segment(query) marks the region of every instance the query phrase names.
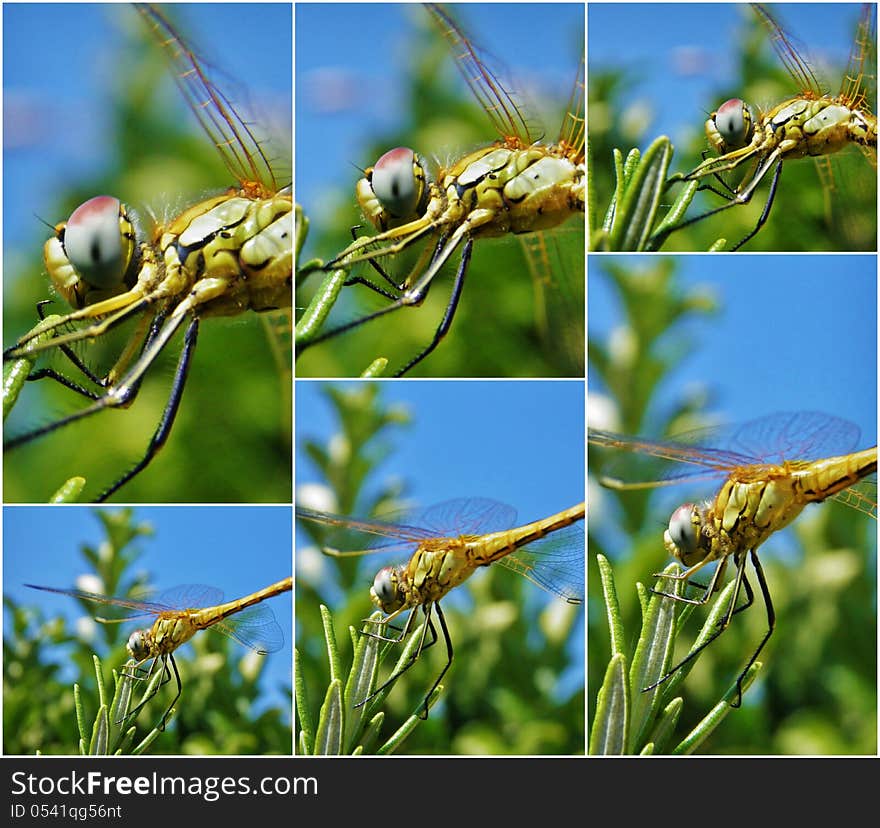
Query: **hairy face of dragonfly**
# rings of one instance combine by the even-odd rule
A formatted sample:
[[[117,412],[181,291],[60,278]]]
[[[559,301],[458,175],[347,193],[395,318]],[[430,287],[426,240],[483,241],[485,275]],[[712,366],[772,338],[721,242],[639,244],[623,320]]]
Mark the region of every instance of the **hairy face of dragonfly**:
[[[4,347],[38,323],[37,303],[50,299],[43,314],[62,314],[129,289],[142,263],[138,246],[156,224],[165,224],[189,206],[238,183],[175,84],[166,53],[132,7],[86,7],[56,8],[57,31],[41,35],[39,16],[30,8],[19,8],[3,20],[11,49],[29,43],[39,51],[39,61],[17,60],[5,79],[32,100],[34,119],[21,119],[17,169],[5,182],[17,208],[5,234],[5,254],[20,264],[4,278]],[[148,470],[126,484],[121,496],[134,501],[288,501],[290,494],[289,433],[289,332],[286,344],[250,311],[234,320],[217,317],[202,324],[185,392],[167,443]],[[278,188],[290,183],[290,8],[257,4],[250,9],[197,7],[169,11],[180,31],[211,64],[211,78],[269,142],[266,150],[278,172]],[[182,338],[179,331],[147,372],[136,401],[127,409],[104,412],[14,450],[4,465],[4,489],[8,500],[43,501],[56,485],[77,474],[86,479],[85,499],[90,499],[139,458],[154,431],[168,395]],[[7,424],[7,437],[51,422],[82,408],[82,399],[56,382],[28,382]],[[73,350],[99,376],[110,370],[130,340],[139,320],[133,320]],[[68,376],[77,374],[65,356],[49,353],[39,364]],[[53,246],[48,269],[42,257],[47,236]],[[71,32],[82,46],[82,57],[68,48]],[[243,55],[260,53],[259,67]],[[100,65],[113,66],[113,72],[93,72]],[[60,242],[52,229],[65,224]],[[280,345],[282,366],[272,348]]]

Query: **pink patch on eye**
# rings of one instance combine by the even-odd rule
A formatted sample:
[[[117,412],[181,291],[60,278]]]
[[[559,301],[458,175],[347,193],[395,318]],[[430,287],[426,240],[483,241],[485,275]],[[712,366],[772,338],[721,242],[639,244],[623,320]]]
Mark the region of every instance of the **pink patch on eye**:
[[[413,151],[405,147],[399,147],[386,152],[375,164],[373,169],[381,169],[387,166],[404,163],[411,163],[413,158]]]
[[[88,222],[96,217],[107,215],[107,213],[117,214],[119,210],[119,200],[110,196],[96,196],[80,205],[75,209],[68,220],[67,225],[75,225]]]

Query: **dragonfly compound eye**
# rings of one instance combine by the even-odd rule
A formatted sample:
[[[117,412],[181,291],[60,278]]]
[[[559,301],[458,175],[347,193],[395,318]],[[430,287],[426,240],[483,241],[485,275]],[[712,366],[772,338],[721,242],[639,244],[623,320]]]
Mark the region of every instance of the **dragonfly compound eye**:
[[[685,566],[691,566],[702,560],[703,554],[699,549],[700,531],[699,515],[693,503],[686,503],[677,508],[670,518],[666,535],[669,542],[667,546],[675,557]]]
[[[151,653],[150,634],[150,630],[137,630],[130,635],[127,644],[127,648],[132,658],[139,662],[144,660],[150,657]]]
[[[398,588],[398,577],[393,567],[385,567],[376,574],[371,590],[371,596],[374,602],[386,613],[394,612],[401,607],[403,602],[400,590]]]
[[[739,99],[730,99],[722,104],[712,116],[710,122],[714,127],[715,135],[708,135],[718,152],[722,153],[745,146],[752,137],[752,120],[751,113],[746,103]]]
[[[384,154],[374,165],[371,180],[372,190],[384,209],[392,219],[414,218],[424,190],[424,175],[419,158],[410,148],[398,147]]]
[[[91,288],[106,290],[116,287],[121,284],[131,262],[135,245],[134,234],[124,206],[119,200],[110,196],[97,196],[83,203],[73,212],[64,229],[64,249],[68,259],[79,275]]]

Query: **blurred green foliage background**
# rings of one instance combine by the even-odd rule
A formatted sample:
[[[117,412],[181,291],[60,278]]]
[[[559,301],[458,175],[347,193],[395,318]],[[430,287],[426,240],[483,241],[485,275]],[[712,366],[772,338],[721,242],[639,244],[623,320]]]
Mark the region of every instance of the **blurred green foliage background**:
[[[829,199],[821,184],[816,164],[810,158],[785,162],[779,186],[767,223],[743,249],[747,251],[871,251],[877,250],[876,155],[873,167],[856,146],[831,157],[835,188]],[[634,79],[630,68],[609,69],[590,66],[588,90],[589,138],[597,222],[600,226],[614,187],[613,148],[627,154],[634,146],[644,151],[656,136],[649,133],[649,113],[629,93]],[[705,114],[727,99],[737,97],[751,104],[778,103],[794,97],[799,90],[776,56],[758,16],[744,7],[743,24],[737,28],[738,62],[730,80],[705,102]],[[772,171],[747,205],[734,207],[721,214],[672,233],[663,246],[663,251],[705,251],[722,236],[729,247],[754,229],[767,198]],[[686,173],[698,166],[708,145],[703,128],[705,118],[696,117],[689,140],[676,146],[669,173]],[[688,219],[724,203],[712,193],[700,193],[687,210]],[[848,54],[839,55],[840,63],[827,73],[827,91],[837,94]],[[866,78],[871,106],[876,106],[876,77]],[[671,205],[683,185],[678,184],[668,190],[663,204]],[[784,5],[779,11],[781,24],[797,28],[797,20],[785,16]],[[652,102],[655,107],[675,107],[675,99]],[[742,178],[735,171],[726,180],[734,187]],[[873,66],[876,73],[876,49]]]
[[[212,318],[203,322],[183,399],[169,440],[152,464],[112,498],[124,502],[291,502],[290,400],[290,316],[271,319],[272,338],[286,325],[288,338],[277,355],[273,353],[268,320],[251,313],[238,318]],[[139,212],[144,232],[150,231],[150,208],[161,218],[186,205],[234,184],[220,157],[185,106],[164,55],[132,8],[113,8],[119,37],[106,48],[112,52],[115,73],[107,82],[107,136],[104,168],[87,180],[60,182],[56,201],[43,207],[42,216],[55,222],[66,219],[77,205],[99,193],[114,194]],[[69,477],[82,474],[88,482],[82,499],[89,501],[140,459],[157,425],[168,394],[183,335],[180,331],[149,373],[134,404],[128,409],[104,412],[9,453],[4,464],[4,501],[44,502]],[[49,230],[35,221],[33,236],[24,250],[4,248],[4,345],[8,347],[37,323],[36,303],[51,296],[41,252]],[[86,401],[51,380],[28,384],[6,424],[7,437],[40,426],[80,409]],[[82,345],[76,350],[93,370],[107,371],[133,329],[129,324],[97,344]],[[45,357],[38,363],[79,378],[63,355]],[[67,305],[58,297],[46,312],[65,313]],[[199,49],[198,32],[183,31]],[[73,66],[70,72],[87,71],[87,67]]]
[[[773,537],[759,550],[777,615],[777,628],[760,657],[764,667],[740,708],[731,712],[700,751],[711,754],[873,754],[877,753],[876,521],[832,502],[804,512],[787,531],[797,543],[795,555],[775,555]],[[690,295],[677,279],[674,260],[665,259],[639,272],[609,262],[595,277],[609,280],[620,297],[635,353],[627,353],[593,337],[588,342],[591,383],[589,407],[610,406],[620,420],[620,432],[663,437],[703,426],[707,401],[702,392],[685,392],[661,416],[652,403],[686,354],[699,345],[688,322],[714,312],[696,292]],[[641,620],[635,582],[652,585],[651,573],[660,572],[669,560],[660,538],[669,517],[656,509],[657,490],[620,492],[600,488],[598,477],[613,455],[589,448],[588,613],[588,702],[590,719],[609,658],[609,634],[595,558],[599,552],[611,559],[628,642],[634,647]],[[703,652],[677,694],[685,696],[678,728],[679,739],[695,726],[739,674],[766,629],[766,613],[758,596],[754,607],[736,616],[729,629]],[[684,656],[706,614],[699,607],[681,638],[677,658]]]
[[[450,331],[435,352],[412,371],[413,376],[458,376],[543,377],[583,376],[584,306],[584,218],[575,216],[559,228],[543,234],[547,247],[541,274],[532,273],[522,247],[526,238],[476,239],[463,293]],[[410,116],[389,133],[372,136],[359,158],[374,161],[394,146],[413,147],[430,166],[434,157],[453,152],[456,158],[497,138],[485,113],[465,89],[450,54],[450,47],[423,10],[413,7],[414,27],[403,110]],[[297,376],[358,376],[378,356],[390,359],[386,375],[391,375],[430,341],[442,317],[460,255],[460,248],[434,282],[421,308],[405,308],[305,351],[296,361]],[[352,243],[351,227],[363,221],[353,193],[357,172],[353,170],[348,192],[328,191],[324,202],[340,205],[330,221],[319,227],[313,221],[305,255],[328,261]],[[324,326],[324,331],[383,307],[388,301],[362,286],[346,287]],[[562,88],[555,102],[541,101],[541,112],[552,112],[545,123],[544,142],[555,141],[571,88]],[[425,246],[418,243],[410,253],[380,263],[397,279],[404,278]],[[321,274],[314,274],[297,287],[295,307],[305,309],[320,284]],[[361,263],[353,272],[380,279],[368,265]],[[571,79],[574,84],[576,61],[573,57]],[[302,204],[307,217],[314,205]],[[359,233],[372,231],[369,223]],[[514,67],[516,57],[507,56]]]
[[[451,592],[442,604],[455,652],[453,664],[443,681],[444,690],[426,721],[419,723],[398,752],[414,754],[582,754],[584,750],[584,702],[581,664],[583,609],[550,599],[523,579],[491,565]],[[321,470],[340,513],[369,516],[401,508],[408,489],[407,481],[381,482],[376,469],[382,458],[394,449],[394,436],[410,416],[384,399],[382,385],[373,382],[354,389],[327,388],[339,421],[339,432],[328,446],[309,439],[307,428],[299,437],[316,466]],[[296,555],[296,631],[299,677],[306,684],[311,715],[316,722],[330,676],[319,607],[322,603],[330,607],[346,676],[353,653],[348,628],[362,629],[362,622],[374,609],[369,600],[369,586],[379,566],[400,561],[383,561],[380,555],[346,559],[329,558],[318,551],[323,536],[312,524],[300,523]],[[442,636],[396,683],[387,698],[382,738],[387,738],[423,703],[424,696],[447,660]],[[385,679],[399,649],[394,646],[379,679]]]
[[[128,657],[124,647],[134,624],[94,624],[92,638],[60,617],[48,617],[40,608],[40,593],[34,593],[34,600],[22,605],[4,597],[5,618],[3,648],[3,749],[6,754],[78,755],[78,735],[72,683],[63,677],[73,667],[83,695],[87,728],[92,726],[98,707],[93,652],[101,656],[107,693],[113,694],[111,669],[121,670]],[[292,704],[263,706],[259,714],[254,708],[263,698],[258,684],[266,659],[247,652],[223,635],[205,632],[174,653],[184,688],[171,723],[153,742],[147,753],[202,755],[291,754],[290,715]],[[95,510],[107,539],[97,547],[80,544],[85,569],[101,579],[104,593],[115,597],[140,599],[153,585],[142,573],[141,556],[153,542],[154,527],[138,520],[136,510]],[[148,734],[161,718],[174,693],[174,678],[137,714],[135,744]],[[100,608],[83,600],[83,614],[100,615]],[[65,653],[63,662],[58,661],[58,651]]]

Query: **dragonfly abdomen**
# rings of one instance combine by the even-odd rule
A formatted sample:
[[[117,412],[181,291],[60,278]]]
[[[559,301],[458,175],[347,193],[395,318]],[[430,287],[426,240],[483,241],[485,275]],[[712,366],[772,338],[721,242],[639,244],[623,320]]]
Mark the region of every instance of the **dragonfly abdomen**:
[[[860,480],[877,471],[877,448],[874,447],[850,454],[819,460],[810,463],[796,473],[793,479],[807,501],[822,501],[855,484]]]

